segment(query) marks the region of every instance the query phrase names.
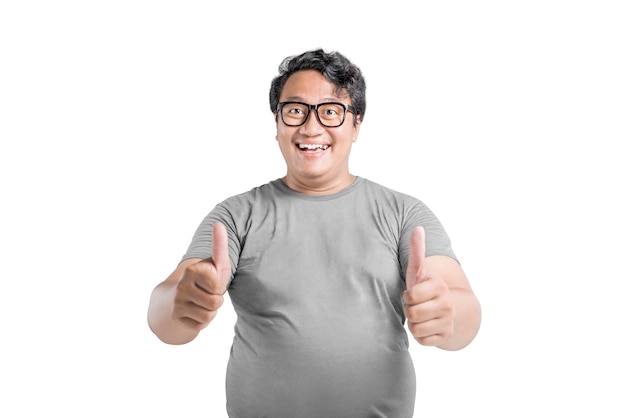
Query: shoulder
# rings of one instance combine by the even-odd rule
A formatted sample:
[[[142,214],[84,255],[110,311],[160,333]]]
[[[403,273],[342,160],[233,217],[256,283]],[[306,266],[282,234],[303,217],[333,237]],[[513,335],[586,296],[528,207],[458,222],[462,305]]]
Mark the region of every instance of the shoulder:
[[[361,178],[361,187],[362,191],[379,201],[386,201],[396,206],[400,206],[406,208],[418,207],[423,205],[422,201],[414,196],[380,184],[365,178]]]
[[[279,180],[274,180],[259,186],[257,186],[244,192],[233,195],[225,199],[218,204],[218,206],[227,207],[236,207],[247,206],[260,199],[268,198],[276,194],[279,190]]]

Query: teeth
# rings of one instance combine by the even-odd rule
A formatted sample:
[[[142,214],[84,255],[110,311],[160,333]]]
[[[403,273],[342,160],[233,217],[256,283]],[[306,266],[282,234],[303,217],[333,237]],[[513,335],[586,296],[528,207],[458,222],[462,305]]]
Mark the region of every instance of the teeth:
[[[325,150],[330,146],[323,144],[298,144],[299,148],[302,149],[312,150],[319,149]]]

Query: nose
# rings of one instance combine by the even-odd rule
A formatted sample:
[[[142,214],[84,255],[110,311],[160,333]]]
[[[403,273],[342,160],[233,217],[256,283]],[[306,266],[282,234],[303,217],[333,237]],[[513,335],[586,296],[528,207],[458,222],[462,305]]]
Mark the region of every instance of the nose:
[[[300,131],[303,135],[312,136],[318,135],[325,130],[325,127],[320,123],[318,113],[312,108],[309,112],[307,119],[304,124],[300,126]]]

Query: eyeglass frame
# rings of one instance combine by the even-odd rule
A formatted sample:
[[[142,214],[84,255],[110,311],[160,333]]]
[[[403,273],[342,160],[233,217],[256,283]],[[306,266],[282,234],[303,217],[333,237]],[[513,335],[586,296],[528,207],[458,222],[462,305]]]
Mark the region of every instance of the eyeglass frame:
[[[280,114],[282,122],[287,126],[292,127],[298,127],[302,126],[307,123],[312,110],[313,110],[319,123],[323,126],[327,128],[336,128],[342,126],[346,119],[347,112],[351,112],[356,116],[357,114],[356,109],[352,106],[344,103],[338,102],[325,102],[313,105],[307,103],[295,101],[286,101],[278,103],[276,112]],[[318,112],[318,107],[325,105],[341,105],[344,109],[343,119],[339,125],[333,126],[326,125],[321,119]],[[283,113],[282,108],[287,104],[297,104],[302,105],[308,108],[308,112],[301,124],[295,125],[289,124],[285,122]]]

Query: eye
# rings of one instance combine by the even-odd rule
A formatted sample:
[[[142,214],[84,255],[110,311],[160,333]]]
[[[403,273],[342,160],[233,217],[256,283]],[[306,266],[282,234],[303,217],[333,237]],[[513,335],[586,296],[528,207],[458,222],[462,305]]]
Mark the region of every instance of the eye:
[[[320,117],[323,117],[325,119],[337,119],[341,118],[344,113],[344,109],[341,104],[333,103],[328,103],[320,106],[319,111]]]
[[[298,103],[285,103],[283,107],[283,114],[287,115],[291,117],[301,117],[306,115],[308,110],[308,108]]]

